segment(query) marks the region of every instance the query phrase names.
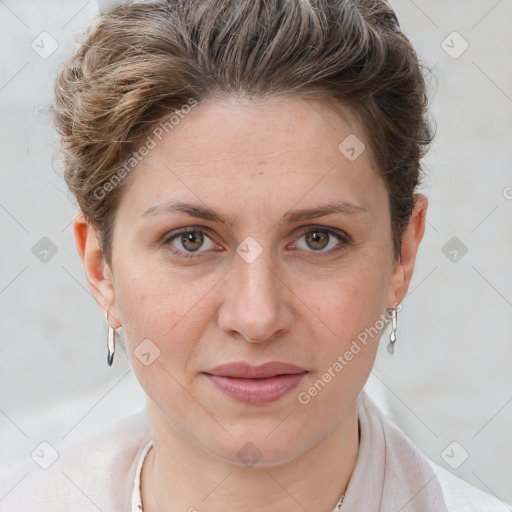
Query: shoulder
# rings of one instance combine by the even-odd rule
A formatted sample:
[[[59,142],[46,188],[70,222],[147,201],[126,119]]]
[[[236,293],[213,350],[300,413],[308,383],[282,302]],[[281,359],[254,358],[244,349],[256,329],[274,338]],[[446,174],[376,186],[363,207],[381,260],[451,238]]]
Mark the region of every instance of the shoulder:
[[[445,500],[446,505],[449,512],[510,512],[511,508],[506,504],[497,498],[471,485],[429,459],[428,460],[432,467],[441,486]]]
[[[129,508],[138,459],[150,439],[146,410],[144,409],[138,413],[118,421],[97,434],[73,443],[42,446],[34,455],[34,460],[30,459],[0,477],[0,507],[3,512],[19,512],[31,510],[45,511],[98,510],[104,512],[125,510]],[[35,462],[40,457],[41,463]]]
[[[425,485],[432,487],[430,479],[434,480],[441,492],[446,512],[511,512],[511,507],[494,496],[475,487],[461,479],[428,458],[409,438],[373,401],[367,393],[363,392],[360,396],[360,405],[370,417],[378,420],[384,435],[386,447],[386,456],[392,461],[391,466],[398,474],[403,470],[403,478],[407,478],[411,472],[411,468],[423,468]]]

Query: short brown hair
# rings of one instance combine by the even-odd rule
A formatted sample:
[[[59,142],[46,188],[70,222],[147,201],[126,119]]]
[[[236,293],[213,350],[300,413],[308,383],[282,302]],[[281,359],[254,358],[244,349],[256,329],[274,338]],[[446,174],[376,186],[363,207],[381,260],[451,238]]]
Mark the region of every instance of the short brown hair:
[[[113,187],[105,186],[126,162],[152,129],[192,99],[198,102],[216,95],[238,95],[255,98],[279,94],[298,94],[327,99],[338,105],[349,107],[361,121],[374,163],[385,181],[390,200],[391,228],[394,257],[399,259],[403,232],[408,223],[414,204],[414,192],[422,177],[420,162],[434,136],[428,120],[428,98],[421,64],[410,42],[401,30],[395,13],[385,0],[170,0],[166,2],[122,5],[97,18],[81,44],[58,74],[55,86],[54,119],[61,142],[67,184],[87,218],[98,229],[105,259],[110,265],[113,222],[117,204],[125,182]],[[103,194],[98,198],[98,188],[102,186]]]

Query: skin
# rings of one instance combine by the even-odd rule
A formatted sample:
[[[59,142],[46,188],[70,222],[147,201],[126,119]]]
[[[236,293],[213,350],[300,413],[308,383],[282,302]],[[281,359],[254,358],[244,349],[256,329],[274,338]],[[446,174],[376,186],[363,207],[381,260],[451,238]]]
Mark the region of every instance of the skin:
[[[143,510],[274,511],[316,510],[330,512],[347,485],[356,461],[359,441],[356,399],[372,369],[379,339],[377,335],[305,406],[298,399],[351,345],[358,335],[404,298],[411,280],[417,250],[424,232],[427,197],[417,193],[413,214],[403,238],[400,262],[393,259],[388,195],[384,183],[373,166],[368,149],[351,162],[337,148],[350,133],[366,141],[355,117],[346,109],[342,117],[324,102],[292,96],[261,100],[212,99],[197,106],[141,161],[124,190],[115,218],[111,268],[105,262],[93,227],[79,213],[74,220],[76,243],[92,293],[114,328],[122,326],[132,369],[145,392],[153,445],[142,470]],[[304,367],[308,372],[297,388],[269,404],[244,404],[222,393],[202,373],[220,364],[243,360],[255,365],[270,361],[284,361]],[[286,224],[280,221],[292,210],[314,208],[340,199],[366,208],[357,214],[333,214]],[[177,200],[206,206],[233,221],[232,225],[193,217],[185,213],[157,210],[145,215],[146,210]],[[145,338],[159,348],[161,354],[147,367],[133,353]],[[257,241],[263,252],[249,264],[235,250],[247,236]],[[168,235],[183,227],[195,227],[204,233],[204,241],[183,244],[179,236],[172,241]],[[262,454],[254,467],[247,467],[236,453],[249,442]],[[340,230],[352,239],[348,244],[325,232],[327,228]],[[321,243],[315,246],[306,233],[317,230]]]

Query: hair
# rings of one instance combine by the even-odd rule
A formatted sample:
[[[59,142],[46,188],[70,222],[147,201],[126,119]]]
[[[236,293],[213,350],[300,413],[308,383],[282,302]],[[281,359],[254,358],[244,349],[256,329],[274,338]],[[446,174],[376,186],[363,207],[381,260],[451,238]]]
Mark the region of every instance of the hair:
[[[235,96],[256,99],[282,94],[299,95],[328,100],[333,105],[351,109],[360,122],[374,165],[384,180],[390,200],[391,232],[394,259],[400,259],[402,237],[413,210],[415,189],[422,179],[420,162],[433,138],[428,112],[428,98],[422,64],[408,39],[402,32],[395,13],[385,0],[171,0],[151,3],[122,5],[97,17],[72,55],[59,71],[55,83],[55,99],[52,109],[64,163],[64,177],[86,218],[97,230],[105,260],[111,265],[113,223],[120,196],[130,177],[126,167],[150,132],[188,105],[211,98]]]

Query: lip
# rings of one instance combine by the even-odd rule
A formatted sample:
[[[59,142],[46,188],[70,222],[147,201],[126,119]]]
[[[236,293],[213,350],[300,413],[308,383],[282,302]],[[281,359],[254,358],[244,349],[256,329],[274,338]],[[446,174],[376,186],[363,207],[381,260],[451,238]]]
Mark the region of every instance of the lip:
[[[303,367],[283,362],[272,361],[258,366],[254,366],[242,361],[220,365],[207,372],[203,372],[206,376],[216,387],[229,396],[244,403],[259,404],[268,403],[279,399],[298,385],[307,372]]]
[[[259,379],[273,377],[279,375],[286,375],[302,373],[306,371],[305,368],[289,363],[274,361],[269,362],[256,366],[251,365],[244,361],[239,361],[220,365],[204,373],[218,376],[238,378],[255,379]]]

